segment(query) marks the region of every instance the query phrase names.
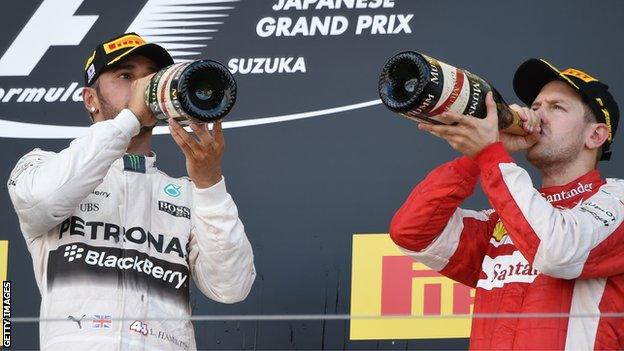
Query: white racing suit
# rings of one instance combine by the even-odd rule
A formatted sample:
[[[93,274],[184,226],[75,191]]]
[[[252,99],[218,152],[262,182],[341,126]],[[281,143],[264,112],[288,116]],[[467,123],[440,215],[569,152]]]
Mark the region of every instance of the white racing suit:
[[[207,189],[197,189],[188,178],[172,178],[157,170],[154,164],[155,158],[124,154],[132,137],[138,134],[140,127],[138,120],[129,110],[123,110],[115,119],[94,124],[87,135],[72,141],[69,147],[57,153],[36,149],[21,158],[11,174],[8,183],[9,193],[19,218],[21,229],[32,257],[36,280],[42,296],[40,315],[42,319],[63,319],[63,321],[40,322],[40,344],[42,349],[65,350],[183,350],[196,348],[192,323],[186,319],[190,316],[189,289],[191,276],[199,289],[208,297],[219,302],[232,303],[243,300],[249,292],[255,277],[252,250],[232,198],[226,191],[224,180]]]

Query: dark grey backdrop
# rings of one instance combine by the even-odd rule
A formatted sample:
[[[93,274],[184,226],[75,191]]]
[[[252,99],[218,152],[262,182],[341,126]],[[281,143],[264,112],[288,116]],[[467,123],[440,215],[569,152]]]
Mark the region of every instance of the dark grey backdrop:
[[[624,32],[624,2],[617,0],[587,1],[554,0],[516,1],[483,0],[463,1],[394,0],[394,9],[370,9],[272,12],[272,1],[244,0],[228,4],[234,7],[201,55],[225,62],[234,57],[305,57],[307,73],[235,75],[239,84],[239,100],[228,121],[317,110],[377,99],[376,84],[379,71],[386,59],[398,50],[415,49],[488,78],[510,102],[517,102],[510,85],[513,72],[522,61],[531,57],[545,57],[560,68],[571,66],[584,69],[609,84],[618,102],[623,103],[624,74],[619,65],[624,61],[621,39]],[[395,116],[380,105],[308,119],[226,130],[227,150],[223,165],[229,188],[236,201],[255,252],[258,277],[247,301],[231,306],[212,303],[194,291],[194,314],[250,314],[349,313],[352,234],[385,232],[392,215],[414,185],[434,166],[457,155],[446,144],[418,131],[413,123]],[[467,348],[467,340],[376,341],[348,341],[349,323],[342,321],[321,322],[225,322],[196,323],[198,348],[212,349],[432,349]],[[83,62],[96,42],[124,31],[147,1],[106,1],[84,0],[76,15],[100,15],[79,46],[52,46],[28,77],[0,77],[0,87],[66,86],[71,81],[81,81]],[[32,271],[32,265],[4,184],[0,199],[3,227],[0,238],[10,240],[9,278],[13,283],[13,316],[38,316],[39,295]],[[341,36],[258,37],[255,30],[257,21],[264,16],[310,16],[343,15],[350,20],[350,29]],[[0,119],[63,125],[87,125],[88,119],[81,103],[0,103]],[[411,34],[383,35],[353,35],[356,17],[365,14],[412,14]],[[4,1],[1,13],[0,54],[5,51],[40,4],[41,0]],[[35,147],[57,151],[66,146],[70,140],[0,139],[0,176],[5,180],[18,158]],[[168,135],[154,137],[161,169],[177,177],[185,173],[183,157]],[[38,348],[38,330],[36,324],[14,324],[14,348]],[[599,166],[605,176],[616,177],[624,173],[620,163],[624,150],[619,135],[614,145],[613,160]],[[480,192],[466,203],[466,207],[487,208],[486,201]],[[521,155],[516,155],[521,164],[526,165]]]

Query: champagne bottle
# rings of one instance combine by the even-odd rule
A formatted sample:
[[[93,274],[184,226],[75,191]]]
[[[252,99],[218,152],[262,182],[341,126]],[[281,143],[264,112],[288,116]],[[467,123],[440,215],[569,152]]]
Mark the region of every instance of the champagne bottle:
[[[166,67],[157,72],[151,79],[145,94],[146,104],[154,115],[159,121],[164,122],[169,118],[173,118],[183,125],[187,125],[191,123],[209,123],[224,117],[230,112],[236,100],[237,87],[234,78],[227,68],[218,62],[211,60],[200,60],[190,62],[174,64]]]
[[[435,124],[443,124],[435,117],[446,111],[450,111],[479,118],[485,118],[487,114],[485,99],[487,92],[492,91],[497,107],[499,120],[499,129],[508,133],[520,135],[528,134],[522,129],[522,121],[516,112],[511,110],[498,91],[482,78],[468,71],[450,65],[429,56],[413,51],[407,51],[394,55],[385,65],[379,79],[379,92],[382,102],[391,110],[410,119]]]

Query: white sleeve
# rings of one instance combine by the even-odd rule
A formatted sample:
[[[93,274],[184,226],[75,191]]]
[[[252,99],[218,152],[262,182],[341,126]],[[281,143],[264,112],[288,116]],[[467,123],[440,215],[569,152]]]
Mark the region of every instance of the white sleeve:
[[[250,291],[256,275],[253,259],[253,253],[242,223],[238,216],[238,210],[231,196],[227,193],[224,178],[221,181],[210,188],[198,189],[193,186],[193,228],[191,232],[189,256],[191,271],[195,282],[199,289],[208,297],[214,300],[225,303],[234,303],[244,300]]]
[[[96,123],[91,126],[87,135],[73,140],[67,148],[58,153],[44,151],[36,149],[21,158],[11,173],[8,182],[9,195],[19,218],[23,234],[27,239],[42,235],[63,221],[72,213],[82,200],[102,182],[113,162],[124,154],[132,137],[139,133],[140,126],[139,121],[130,110],[124,109],[114,119]]]

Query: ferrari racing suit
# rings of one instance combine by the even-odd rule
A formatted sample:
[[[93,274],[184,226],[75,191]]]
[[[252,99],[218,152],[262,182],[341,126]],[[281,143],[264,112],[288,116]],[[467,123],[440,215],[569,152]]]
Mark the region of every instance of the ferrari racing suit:
[[[624,313],[624,203],[624,181],[616,179],[602,179],[596,169],[565,185],[535,190],[527,172],[515,164],[500,142],[487,147],[473,159],[462,157],[436,168],[414,190],[392,220],[390,232],[392,239],[408,255],[446,276],[476,289],[474,315],[506,314],[495,318],[473,318],[470,342],[471,349],[539,349],[596,350],[624,348],[624,318],[610,318],[608,313]],[[495,210],[479,212],[459,208],[460,204],[473,192],[479,175],[484,192]],[[546,318],[511,315],[542,313],[556,314]]]

